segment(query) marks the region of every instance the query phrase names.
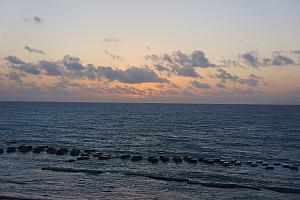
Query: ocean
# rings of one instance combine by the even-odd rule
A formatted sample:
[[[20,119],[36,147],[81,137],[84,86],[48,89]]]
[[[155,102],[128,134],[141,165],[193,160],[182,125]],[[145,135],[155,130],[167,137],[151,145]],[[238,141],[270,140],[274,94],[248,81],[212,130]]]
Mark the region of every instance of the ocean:
[[[0,196],[21,197],[32,199],[300,199],[300,193],[276,191],[269,187],[300,189],[300,172],[292,167],[300,167],[300,106],[266,105],[203,105],[181,104],[146,104],[124,103],[60,103],[16,102],[0,102],[0,146],[4,151],[0,156]],[[49,154],[44,151],[37,153],[30,152],[24,153],[17,151],[13,153],[6,153],[7,147],[17,147],[21,145],[45,145],[49,147],[73,149],[72,148],[95,150],[112,156],[106,160],[100,160],[96,157],[90,156],[88,160],[77,160],[68,153],[61,155]],[[175,156],[179,157],[190,156],[194,158],[215,159],[213,164],[201,161],[194,163],[186,162],[176,163],[171,159]],[[150,156],[157,157],[162,156],[167,157],[171,160],[165,162],[151,163],[146,159]],[[134,162],[129,159],[119,159],[120,155],[142,155],[143,160]],[[275,168],[267,170],[260,162]],[[79,171],[71,172],[65,169],[74,169]],[[67,162],[73,158],[76,162]],[[230,166],[223,166],[226,161]],[[237,161],[242,165],[235,165]],[[217,162],[221,159],[223,163]]]

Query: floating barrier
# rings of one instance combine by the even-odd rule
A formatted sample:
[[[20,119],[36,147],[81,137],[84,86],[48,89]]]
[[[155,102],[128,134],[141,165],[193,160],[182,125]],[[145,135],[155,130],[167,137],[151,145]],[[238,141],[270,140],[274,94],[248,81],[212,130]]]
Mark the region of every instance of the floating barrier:
[[[84,149],[82,154],[80,148],[74,148],[69,151],[69,149],[64,147],[57,148],[52,146],[44,145],[38,145],[34,147],[30,145],[19,145],[17,148],[12,146],[6,148],[6,150],[0,148],[0,154],[9,153],[13,153],[18,151],[22,153],[27,153],[31,152],[35,154],[38,154],[46,151],[47,154],[54,154],[60,156],[69,155],[77,158],[73,159],[65,160],[68,162],[73,162],[77,161],[89,160],[91,156],[96,158],[99,160],[108,160],[112,158],[111,154],[107,153],[103,153],[96,149]],[[155,164],[159,162],[166,163],[171,162],[179,164],[184,161],[187,163],[194,164],[201,163],[210,165],[217,164],[225,167],[236,166],[241,166],[242,162],[234,159],[226,160],[219,158],[208,158],[203,156],[195,157],[190,155],[186,155],[182,157],[178,156],[174,156],[170,158],[166,156],[164,152],[158,152],[159,156],[158,157],[152,156],[146,157],[149,163]],[[262,160],[258,160],[254,161],[249,161],[243,162],[244,163],[253,168],[255,168],[259,166],[263,166],[265,170],[274,170],[275,167],[280,166],[284,168],[289,169],[293,171],[299,171],[298,166],[287,164],[283,164],[279,162],[274,162],[271,166],[269,163]],[[123,160],[130,160],[134,162],[141,161],[145,158],[141,155],[122,154],[118,156],[114,156]],[[9,142],[6,144],[15,144],[13,143]]]

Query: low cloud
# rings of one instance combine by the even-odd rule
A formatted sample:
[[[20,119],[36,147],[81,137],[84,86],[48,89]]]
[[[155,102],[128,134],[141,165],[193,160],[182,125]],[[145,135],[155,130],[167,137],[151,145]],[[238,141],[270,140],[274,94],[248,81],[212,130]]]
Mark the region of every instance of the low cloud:
[[[58,63],[54,62],[52,62],[43,60],[39,62],[39,64],[41,67],[41,68],[45,70],[46,74],[46,75],[53,76],[61,76],[63,73],[63,69]]]
[[[252,74],[249,75],[248,78],[240,78],[239,76],[235,75],[232,74],[223,69],[218,69],[217,72],[218,73],[214,76],[219,79],[220,79],[222,85],[223,84],[227,82],[231,82],[238,83],[244,85],[252,86],[253,87],[257,86],[261,83],[263,82],[263,78],[260,77],[256,75]],[[219,85],[219,86],[223,87],[220,85]]]
[[[106,79],[111,80],[116,80],[124,83],[133,84],[151,82],[157,82],[159,83],[168,82],[168,80],[164,78],[160,78],[155,72],[148,68],[144,68],[132,67],[125,70],[115,69],[115,70],[110,67],[99,67],[98,66],[97,71],[100,76],[104,76]]]
[[[191,85],[196,88],[204,89],[208,89],[212,87],[208,84],[206,83],[201,83],[197,81],[191,81]]]
[[[256,52],[250,51],[252,52],[247,52],[243,54],[240,56],[243,62],[244,63],[249,66],[256,68],[262,67],[277,66],[282,67],[280,66],[293,65],[295,64],[295,62],[292,58],[282,54],[284,52],[278,51],[272,52],[272,56],[270,57],[265,57],[261,58],[259,57],[257,52]]]
[[[220,83],[218,83],[214,86],[216,86],[216,88],[222,89],[226,89],[227,88],[224,84]]]
[[[243,54],[242,53],[241,57],[245,63],[251,66],[256,68],[260,66],[262,64],[259,61],[258,57],[256,52],[247,52]]]
[[[176,75],[180,76],[195,77],[202,77],[196,72],[195,68],[205,68],[216,67],[216,65],[211,63],[206,57],[204,52],[202,51],[196,50],[198,51],[194,51],[190,54],[185,54],[180,51],[176,51],[171,54],[155,55],[156,54],[150,55],[146,55],[144,59],[152,61],[154,65],[158,71],[169,71]]]
[[[42,54],[44,55],[45,53],[41,50],[29,47],[30,46],[25,46],[24,49],[31,53]]]
[[[39,75],[41,72],[38,65],[37,65],[30,63],[25,63],[27,64],[23,64],[16,67],[14,68],[22,72],[29,74],[35,75]]]
[[[79,57],[69,56],[71,55],[65,55],[62,60],[55,61],[51,61],[41,60],[37,64],[27,63],[15,56],[8,56],[4,58],[10,63],[11,69],[24,73],[24,74],[37,75],[43,74],[49,76],[55,76],[63,78],[74,79],[85,79],[94,80],[99,77],[103,77],[109,81],[117,81],[128,84],[149,83],[147,82],[165,83],[170,81],[165,78],[159,76],[151,69],[147,67],[131,67],[127,69],[123,70],[119,69],[114,69],[111,67],[106,67],[100,66],[96,67],[91,64],[83,65]]]
[[[295,64],[295,62],[290,58],[286,56],[279,55],[275,55],[272,60],[272,65],[276,66],[291,65]]]

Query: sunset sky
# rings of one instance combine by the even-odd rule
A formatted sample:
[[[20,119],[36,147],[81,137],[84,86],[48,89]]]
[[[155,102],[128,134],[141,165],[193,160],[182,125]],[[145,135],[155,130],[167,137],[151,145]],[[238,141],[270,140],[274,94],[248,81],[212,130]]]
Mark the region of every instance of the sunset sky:
[[[82,101],[105,102],[154,102],[189,103],[300,104],[300,0],[174,0],[56,0],[46,1],[36,0],[0,0],[0,101]]]

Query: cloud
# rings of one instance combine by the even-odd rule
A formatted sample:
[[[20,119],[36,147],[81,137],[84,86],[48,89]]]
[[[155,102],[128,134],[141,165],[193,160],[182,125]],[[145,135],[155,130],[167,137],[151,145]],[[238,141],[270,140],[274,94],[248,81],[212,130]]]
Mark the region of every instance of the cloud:
[[[258,57],[256,52],[247,52],[243,54],[242,53],[241,57],[245,63],[251,66],[256,68],[260,66],[262,64],[259,61]]]
[[[205,68],[216,67],[216,65],[211,63],[210,62],[206,57],[204,52],[202,51],[197,50],[189,54],[182,53],[181,51],[176,51],[170,54],[156,55],[155,54],[151,55],[147,55],[146,54],[145,59],[150,61],[154,63],[154,67],[159,71],[169,71],[176,75],[180,76],[193,77],[202,77],[196,72],[195,68]]]
[[[132,67],[127,69],[123,71],[119,69],[115,69],[115,70],[110,67],[98,67],[97,70],[98,74],[105,77],[107,79],[112,80],[116,80],[124,83],[133,84],[151,82],[157,82],[159,83],[168,82],[168,80],[164,78],[160,78],[155,72],[148,68],[144,68]]]
[[[6,76],[11,80],[13,80],[17,83],[21,85],[23,84],[23,81],[21,79],[22,76],[25,76],[21,74],[14,71],[13,71],[11,72]]]
[[[26,63],[17,57],[15,56],[8,56],[4,58],[4,59],[8,61],[12,64],[21,65],[19,64],[24,64]]]
[[[63,69],[58,63],[54,62],[52,62],[43,60],[39,62],[40,67],[46,71],[46,75],[53,76],[61,76],[63,73]]]
[[[33,16],[33,20],[35,23],[42,24],[43,20],[39,17],[37,16]]]
[[[272,58],[272,62],[271,64],[275,66],[291,65],[295,64],[295,63],[291,58],[281,55],[276,55]]]
[[[172,68],[175,74],[181,76],[194,77],[198,77],[202,78],[202,76],[197,73],[194,68],[183,66],[184,67],[177,65],[173,65]]]
[[[168,71],[169,71],[169,69],[159,64],[155,64],[154,66],[156,70],[161,72]]]
[[[195,67],[206,68],[211,67],[215,67],[215,65],[210,63],[206,57],[205,56],[204,52],[197,50],[198,51],[193,51],[191,55],[185,54],[180,51],[176,51],[171,54],[172,55],[165,54],[163,58],[164,60],[170,63],[176,63],[182,66],[194,68]]]
[[[208,89],[212,87],[208,84],[206,83],[201,83],[197,81],[191,81],[191,85],[194,87],[202,89]]]
[[[107,43],[117,43],[121,42],[121,40],[116,38],[105,38],[101,41]]]
[[[277,66],[294,65],[295,63],[293,59],[285,55],[282,55],[283,52],[281,51],[276,51],[272,52],[272,57],[259,58],[258,54],[259,53],[251,51],[253,52],[247,52],[241,55],[242,61],[247,65],[256,68],[262,67]],[[292,52],[297,54],[297,52],[294,51]]]
[[[122,56],[116,55],[106,50],[104,50],[105,53],[110,56],[111,59],[119,61],[124,61],[125,60]]]
[[[300,55],[300,50],[295,50],[293,51],[292,52],[292,53]]]
[[[70,70],[75,71],[79,72],[77,71],[82,71],[84,68],[82,64],[81,63],[80,58],[76,57],[73,57],[69,55],[67,55],[63,57],[63,64]]]
[[[227,88],[224,84],[220,83],[217,83],[216,86],[217,88],[222,89],[226,89]]]
[[[28,46],[26,46],[23,48],[31,53],[44,54],[42,55],[46,54],[41,50],[32,48]]]
[[[222,69],[218,69],[217,72],[216,77],[221,80],[222,85],[223,84],[229,81],[231,82],[238,83],[244,85],[252,86],[253,87],[257,86],[261,83],[263,82],[263,78],[260,77],[256,75],[252,74],[249,75],[248,78],[240,78],[239,76],[228,73],[226,70]],[[223,87],[220,85],[219,85],[219,86]]]
[[[34,75],[39,75],[40,73],[39,66],[34,64],[28,63],[20,65],[17,67],[14,68],[17,69],[23,72]]]

